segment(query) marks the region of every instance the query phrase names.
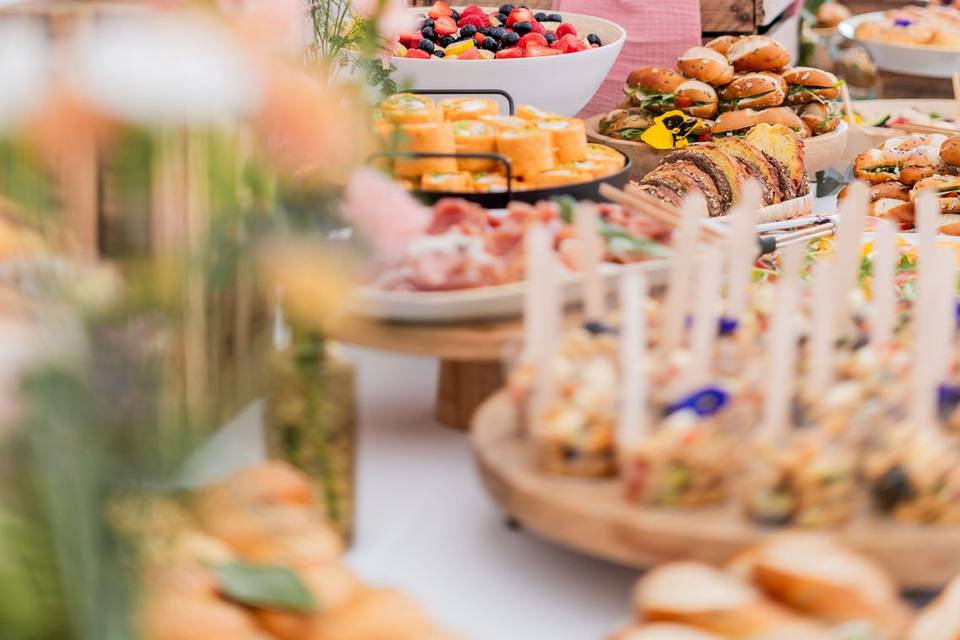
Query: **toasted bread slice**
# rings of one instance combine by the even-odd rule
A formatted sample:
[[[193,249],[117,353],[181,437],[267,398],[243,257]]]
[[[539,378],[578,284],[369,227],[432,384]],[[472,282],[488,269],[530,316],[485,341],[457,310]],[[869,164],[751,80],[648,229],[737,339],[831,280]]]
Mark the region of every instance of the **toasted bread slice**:
[[[906,640],[960,640],[960,576],[952,580],[944,589],[938,598],[925,608],[917,617],[906,636]]]
[[[777,168],[773,165],[760,149],[737,137],[716,138],[715,143],[717,147],[746,164],[751,173],[756,177],[761,184],[763,189],[764,204],[768,205],[778,203],[784,200],[780,183],[781,179],[777,172]]]
[[[676,189],[659,184],[642,183],[632,182],[626,186],[625,190],[632,193],[637,193],[649,196],[667,204],[678,207],[682,204],[682,193]]]
[[[752,565],[751,577],[755,585],[771,597],[795,609],[832,623],[860,621],[872,624],[880,636],[898,638],[911,620],[911,611],[899,598],[896,586],[884,570],[871,560],[840,545],[828,536],[808,533],[777,536],[758,548],[747,564]]]
[[[612,636],[609,640],[723,640],[721,636],[686,625],[670,623],[655,623],[646,625],[630,627],[619,632]]]
[[[680,160],[690,162],[711,177],[721,197],[724,212],[735,202],[739,200],[740,194],[740,186],[747,176],[745,168],[737,162],[734,158],[715,146],[704,144],[696,144],[674,152],[665,157],[661,164],[673,163]]]
[[[723,215],[725,211],[722,199],[712,178],[691,162],[678,160],[674,162],[659,165],[655,170],[643,178],[642,183],[666,186],[681,194],[685,194],[694,189],[700,191],[706,199],[710,217]]]
[[[810,191],[806,176],[804,141],[788,128],[782,125],[769,125],[761,122],[746,133],[745,140],[757,147],[779,162],[787,171],[788,175],[796,190],[796,196],[804,195]]]
[[[691,562],[679,562],[658,567],[640,579],[634,589],[633,598],[634,611],[643,619],[652,622],[672,622],[698,627],[726,637],[747,639],[770,638],[802,638],[809,640],[821,637],[822,628],[765,599],[758,590],[728,574],[707,565]]]

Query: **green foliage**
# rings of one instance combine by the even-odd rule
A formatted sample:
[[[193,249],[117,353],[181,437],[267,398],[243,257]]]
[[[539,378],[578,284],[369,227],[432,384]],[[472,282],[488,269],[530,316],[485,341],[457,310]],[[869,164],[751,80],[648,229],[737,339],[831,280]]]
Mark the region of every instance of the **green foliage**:
[[[280,609],[301,612],[313,612],[317,606],[313,595],[294,572],[284,567],[252,565],[238,562],[233,562],[215,567],[219,588],[225,597],[240,604],[253,607],[272,609]]]

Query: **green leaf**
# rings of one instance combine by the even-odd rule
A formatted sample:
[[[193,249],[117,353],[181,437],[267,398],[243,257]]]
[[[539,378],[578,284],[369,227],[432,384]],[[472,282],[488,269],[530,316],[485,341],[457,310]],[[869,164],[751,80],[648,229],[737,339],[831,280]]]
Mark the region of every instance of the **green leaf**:
[[[261,608],[311,612],[317,609],[317,604],[312,594],[295,573],[284,567],[251,565],[238,562],[215,566],[220,590],[225,597],[240,604]]]
[[[563,221],[568,224],[572,224],[574,219],[574,212],[576,204],[576,200],[570,196],[566,195],[562,196],[553,197],[553,201],[560,207],[560,216]]]

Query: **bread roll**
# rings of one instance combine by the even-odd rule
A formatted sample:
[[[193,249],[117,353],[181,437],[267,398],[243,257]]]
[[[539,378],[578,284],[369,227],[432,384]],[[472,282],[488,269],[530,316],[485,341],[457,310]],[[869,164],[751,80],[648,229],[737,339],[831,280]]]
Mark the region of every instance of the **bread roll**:
[[[751,35],[740,38],[732,44],[727,53],[728,59],[737,71],[777,71],[787,66],[790,61],[790,54],[780,43],[767,36],[757,35]]]

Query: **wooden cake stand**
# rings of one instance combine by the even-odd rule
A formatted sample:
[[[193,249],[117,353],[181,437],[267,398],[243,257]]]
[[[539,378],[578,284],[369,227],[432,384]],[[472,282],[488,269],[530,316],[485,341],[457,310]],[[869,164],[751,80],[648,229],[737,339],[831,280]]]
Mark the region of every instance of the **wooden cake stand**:
[[[472,415],[478,406],[504,384],[503,363],[511,348],[519,344],[522,337],[522,321],[518,318],[463,323],[435,324],[405,323],[381,321],[360,316],[353,316],[340,323],[334,331],[334,337],[342,342],[383,351],[440,358],[440,365],[435,412],[436,419],[444,425],[461,430],[468,429]],[[571,313],[566,319],[572,327],[579,320],[579,314]]]
[[[639,568],[682,559],[721,564],[743,549],[782,529],[765,528],[748,523],[733,507],[692,510],[645,509],[623,499],[617,479],[587,479],[550,475],[536,468],[531,442],[520,432],[514,406],[504,392],[498,392],[481,405],[473,419],[471,437],[475,458],[486,487],[507,513],[526,528],[554,543],[618,563]],[[901,524],[865,518],[836,531],[837,537],[844,543],[874,558],[906,589],[933,589],[941,586],[960,572],[960,528]]]

